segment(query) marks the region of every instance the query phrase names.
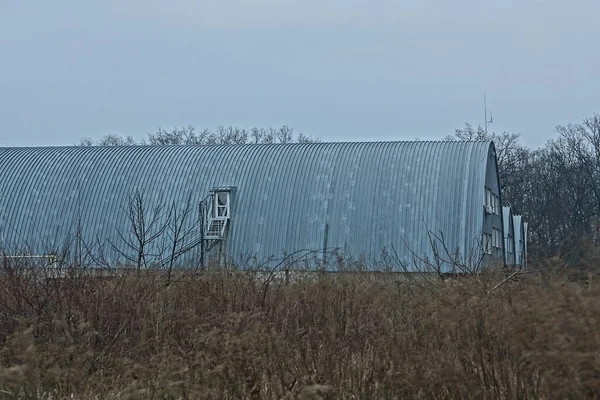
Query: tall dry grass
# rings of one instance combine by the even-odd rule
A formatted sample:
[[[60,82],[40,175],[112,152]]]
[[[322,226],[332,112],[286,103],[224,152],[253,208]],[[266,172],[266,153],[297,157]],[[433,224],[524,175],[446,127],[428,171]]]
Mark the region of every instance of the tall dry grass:
[[[175,399],[182,398],[267,399],[466,398],[491,399],[596,398],[600,392],[600,287],[594,280],[581,284],[558,278],[549,280],[527,275],[506,283],[489,293],[483,289],[502,279],[501,274],[489,272],[480,277],[438,281],[398,279],[395,274],[316,274],[304,279],[271,279],[253,272],[239,273],[179,274],[169,283],[155,273],[118,277],[90,277],[75,268],[59,280],[15,266],[3,269],[0,279],[0,397],[42,399],[73,398],[106,398]]]

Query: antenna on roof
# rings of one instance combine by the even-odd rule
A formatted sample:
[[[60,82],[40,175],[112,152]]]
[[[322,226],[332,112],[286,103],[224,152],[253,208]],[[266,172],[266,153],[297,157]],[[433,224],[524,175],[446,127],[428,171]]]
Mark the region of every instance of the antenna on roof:
[[[490,118],[488,121],[487,113],[486,94],[484,91],[484,130],[487,136],[487,134],[488,130],[487,130],[489,123],[490,125],[493,121],[492,113],[490,110]]]

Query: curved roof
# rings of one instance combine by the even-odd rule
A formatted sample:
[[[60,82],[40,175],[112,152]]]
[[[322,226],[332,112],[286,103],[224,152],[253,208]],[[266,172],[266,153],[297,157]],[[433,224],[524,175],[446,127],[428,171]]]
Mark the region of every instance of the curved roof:
[[[513,215],[514,223],[514,229],[515,251],[515,256],[517,265],[521,265],[523,263],[525,254],[525,240],[526,236],[524,223],[526,223],[521,215]]]
[[[510,206],[503,206],[502,208],[504,236],[506,237],[509,235],[514,235],[514,221],[512,211]]]
[[[420,255],[431,256],[431,250],[427,230],[444,234],[449,250],[467,254],[481,237],[486,166],[493,147],[492,142],[378,142],[189,146],[57,147],[0,148],[0,244],[9,249],[26,244],[34,252],[46,251],[62,242],[80,226],[87,243],[105,244],[108,238],[117,243],[119,238],[117,230],[126,231],[127,224],[123,207],[127,207],[128,195],[136,189],[143,191],[149,205],[173,201],[182,208],[189,195],[195,204],[205,197],[210,189],[217,186],[235,186],[236,190],[232,203],[232,217],[227,243],[228,254],[234,258],[252,256],[262,260],[302,249],[322,249],[326,241],[328,248],[346,248],[352,255],[378,259],[384,249],[394,247],[401,258],[408,260],[412,251]]]
[[[505,260],[505,265],[513,265],[515,262],[514,244],[515,246],[514,237],[514,220],[511,207],[507,206],[502,207],[503,224],[504,238]],[[509,252],[508,242],[512,243],[512,250],[513,251]]]

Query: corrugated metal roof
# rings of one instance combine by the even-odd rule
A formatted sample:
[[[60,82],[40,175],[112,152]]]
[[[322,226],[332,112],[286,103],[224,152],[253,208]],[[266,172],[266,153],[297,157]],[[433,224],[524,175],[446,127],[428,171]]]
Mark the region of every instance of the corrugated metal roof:
[[[528,222],[524,220],[523,224],[524,242],[523,248],[524,247],[523,263],[526,269],[528,266],[528,262],[527,257],[528,259],[528,239],[529,235],[528,228]]]
[[[371,142],[251,145],[82,147],[0,148],[0,208],[1,238],[6,248],[14,248],[27,242],[32,251],[42,251],[57,245],[71,235],[80,220],[83,225],[82,233],[88,243],[106,244],[107,239],[119,242],[117,229],[126,230],[126,219],[122,207],[126,207],[129,194],[136,189],[144,191],[149,205],[172,200],[181,207],[189,195],[196,205],[214,186],[236,186],[236,191],[232,204],[232,219],[227,241],[228,254],[237,260],[250,255],[262,260],[302,249],[318,250],[324,246],[325,225],[329,224],[327,244],[328,248],[346,248],[354,256],[362,255],[371,260],[379,258],[384,248],[394,247],[402,259],[410,258],[408,247],[417,254],[432,257],[427,230],[444,233],[449,249],[468,255],[481,237],[486,167],[493,145],[489,142],[415,142]]]
[[[511,209],[511,207],[506,206],[502,208],[503,222],[505,258],[505,265],[515,265],[515,255],[514,251],[515,247],[514,234],[514,221]]]
[[[524,261],[525,253],[525,246],[524,239],[525,241],[524,221],[521,215],[514,215],[514,227],[515,249],[515,256],[517,265],[523,265]]]

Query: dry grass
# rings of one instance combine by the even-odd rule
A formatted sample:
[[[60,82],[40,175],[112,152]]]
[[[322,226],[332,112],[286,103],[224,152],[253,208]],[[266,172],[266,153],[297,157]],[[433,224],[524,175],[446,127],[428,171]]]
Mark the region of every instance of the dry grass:
[[[560,279],[545,282],[539,277],[523,277],[517,282],[510,281],[488,294],[473,277],[436,283],[397,281],[393,275],[330,274],[293,282],[270,281],[254,273],[180,275],[169,285],[155,275],[103,278],[81,277],[78,271],[60,280],[31,275],[18,268],[8,268],[0,278],[0,397],[42,399],[72,398],[226,398],[306,399],[425,398],[487,398],[491,399],[594,398],[600,391],[600,287],[594,281],[584,285]],[[503,277],[490,273],[480,278],[489,286]]]

